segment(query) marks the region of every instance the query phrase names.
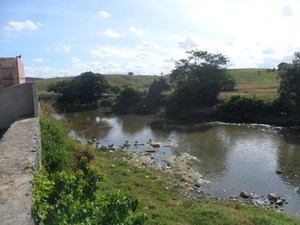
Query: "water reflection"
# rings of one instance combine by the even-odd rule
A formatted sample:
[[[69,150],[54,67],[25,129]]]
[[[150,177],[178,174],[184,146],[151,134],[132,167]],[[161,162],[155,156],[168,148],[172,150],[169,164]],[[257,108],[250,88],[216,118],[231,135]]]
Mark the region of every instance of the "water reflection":
[[[121,126],[122,132],[123,132],[130,135],[134,135],[141,132],[141,131],[145,129],[153,118],[151,117],[146,117],[134,115],[128,114],[130,115],[124,115],[118,116],[118,122],[120,123],[119,126]]]
[[[296,132],[293,130],[288,130],[290,131],[280,133],[283,137],[285,141],[286,142],[281,142],[280,145],[278,153],[278,170],[283,173],[280,174],[280,175],[284,181],[293,184],[295,187],[294,191],[300,194],[299,185],[300,187],[300,144],[299,140],[300,136],[298,132]],[[298,140],[293,140],[296,139]]]
[[[53,117],[59,120],[66,122],[68,126],[73,132],[70,132],[70,135],[73,137],[83,141],[84,142],[93,138],[100,139],[108,134],[111,128],[112,128],[105,118],[101,117],[99,113],[96,111],[86,111],[84,112],[69,113],[59,114],[53,114]]]

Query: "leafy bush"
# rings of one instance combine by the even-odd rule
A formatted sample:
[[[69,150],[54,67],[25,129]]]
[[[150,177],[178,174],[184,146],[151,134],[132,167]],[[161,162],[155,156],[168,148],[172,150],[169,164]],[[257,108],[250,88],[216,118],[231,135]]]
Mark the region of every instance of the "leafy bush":
[[[250,97],[235,95],[237,96],[232,96],[229,100],[220,106],[218,108],[218,113],[220,118],[230,120],[237,120],[250,121],[252,120],[268,114],[274,113],[273,109],[274,109],[273,103],[254,97]]]
[[[132,85],[124,85],[120,91],[119,95],[117,96],[116,103],[114,109],[119,113],[125,113],[129,112],[132,108],[136,107],[139,102],[141,99],[142,94]]]
[[[40,118],[41,132],[42,156],[42,165],[48,172],[52,172],[66,170],[70,170],[72,167],[71,153],[65,148],[64,141],[67,137],[66,131],[62,124],[57,121],[51,120],[43,116]]]
[[[161,106],[165,105],[166,101],[166,95],[162,93],[170,89],[170,87],[165,78],[158,78],[160,79],[155,79],[152,83],[149,88],[149,90],[145,98],[139,103],[139,107],[138,112],[143,114],[148,113],[153,113],[157,112],[160,108]]]
[[[138,204],[138,199],[132,199],[117,191],[116,192],[100,193],[100,186],[105,177],[99,173],[96,169],[90,168],[88,164],[93,158],[93,154],[89,146],[84,146],[69,138],[62,123],[42,116],[40,120],[41,127],[42,149],[42,162],[43,168],[33,181],[33,214],[37,224],[53,225],[60,224],[95,224],[112,225],[116,224],[133,225],[142,225],[146,219],[146,215],[136,212]]]
[[[143,224],[146,218],[145,214],[136,213],[138,204],[138,200],[133,200],[118,192],[111,193],[101,196],[99,193],[100,185],[104,178],[97,170],[88,166],[88,159],[83,157],[80,162],[80,170],[74,173],[62,171],[49,174],[44,170],[40,172],[38,176],[34,178],[33,203],[34,218],[38,224],[52,225],[57,224],[95,224],[112,225],[116,224],[133,225],[138,225]]]

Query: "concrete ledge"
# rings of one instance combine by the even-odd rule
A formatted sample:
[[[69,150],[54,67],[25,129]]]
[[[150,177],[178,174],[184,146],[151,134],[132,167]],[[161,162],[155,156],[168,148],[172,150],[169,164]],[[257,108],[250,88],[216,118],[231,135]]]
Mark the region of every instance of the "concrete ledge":
[[[34,222],[31,214],[32,210],[32,186],[31,182],[33,177],[31,166],[36,166],[39,170],[40,166],[40,158],[41,152],[40,133],[39,118],[31,118],[17,121],[12,124],[0,141],[0,155],[1,153],[0,162],[0,225],[32,225]]]

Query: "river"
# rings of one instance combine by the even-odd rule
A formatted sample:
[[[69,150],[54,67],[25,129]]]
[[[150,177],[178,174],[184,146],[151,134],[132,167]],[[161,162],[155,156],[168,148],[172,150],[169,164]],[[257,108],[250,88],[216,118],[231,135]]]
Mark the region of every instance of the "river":
[[[117,147],[122,145],[127,141],[132,145],[128,148],[145,153],[147,146],[134,146],[133,142],[146,143],[149,139],[163,143],[159,152],[153,153],[154,159],[159,164],[167,156],[187,152],[201,160],[196,166],[199,171],[210,183],[204,186],[213,196],[223,197],[236,196],[243,190],[266,196],[271,192],[284,197],[288,200],[288,204],[284,206],[284,210],[292,214],[300,216],[300,130],[256,124],[232,124],[216,122],[212,123],[200,123],[180,124],[166,121],[152,115],[148,116],[126,115],[119,116],[111,115],[104,115],[96,110],[72,113],[62,113],[53,115],[58,119],[67,122],[70,129],[69,135],[80,140],[85,143],[94,137],[101,144],[106,146],[112,144]],[[282,171],[277,175],[276,170]]]

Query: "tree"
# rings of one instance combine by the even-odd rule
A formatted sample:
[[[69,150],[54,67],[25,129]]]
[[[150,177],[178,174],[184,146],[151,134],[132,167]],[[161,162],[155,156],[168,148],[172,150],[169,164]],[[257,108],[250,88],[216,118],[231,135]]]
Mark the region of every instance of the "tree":
[[[285,110],[295,115],[299,116],[300,110],[300,52],[296,52],[294,55],[294,59],[293,59],[292,63],[287,63],[283,62],[278,65],[278,71],[280,79],[280,86],[278,91],[279,93],[279,98],[282,105]]]
[[[70,80],[61,81],[49,86],[48,91],[52,91],[56,93],[60,93],[62,96],[61,100],[65,102],[76,103],[76,102],[83,103],[87,103],[92,102],[100,98],[103,93],[108,90],[110,86],[106,80],[104,76],[98,73],[88,72],[84,72],[78,76],[69,81]]]
[[[165,78],[161,77],[159,79],[155,78],[154,80],[150,86],[149,90],[146,96],[142,101],[139,109],[140,113],[153,113],[159,110],[161,106],[165,104],[166,96],[163,92],[168,90],[171,88],[170,87]]]
[[[160,99],[162,96],[161,92],[162,93],[164,91],[169,90],[170,87],[166,80],[167,79],[161,78],[157,79],[159,80],[155,79],[154,80],[150,86],[148,93],[146,97],[147,98],[154,98],[156,100]]]
[[[193,50],[186,52],[190,55],[185,59],[181,59],[175,63],[175,68],[170,75],[171,81],[173,84],[173,92],[170,97],[169,104],[176,107],[190,107],[197,106],[214,104],[220,91],[222,90],[222,86],[225,80],[227,79],[226,74],[226,67],[225,67],[228,62],[227,58],[221,54],[212,54],[205,51]]]
[[[121,90],[118,96],[117,97],[115,106],[115,110],[120,113],[126,113],[130,111],[133,107],[136,107],[141,98],[142,94],[132,85],[124,85]]]

